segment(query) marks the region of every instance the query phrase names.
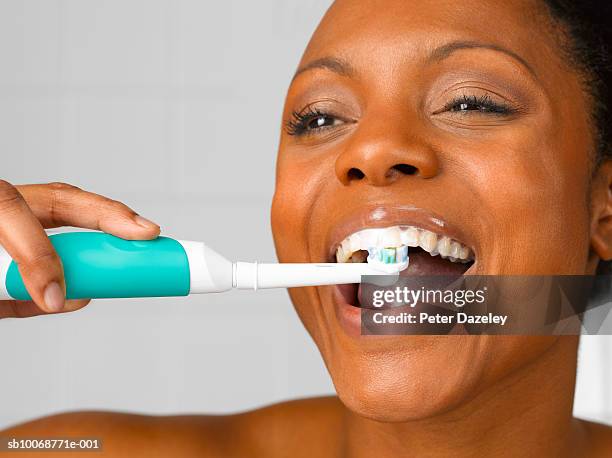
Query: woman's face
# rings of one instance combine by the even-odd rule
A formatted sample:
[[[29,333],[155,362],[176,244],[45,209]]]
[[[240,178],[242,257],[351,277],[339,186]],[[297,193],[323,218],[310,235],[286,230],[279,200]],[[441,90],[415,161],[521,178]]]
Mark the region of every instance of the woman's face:
[[[414,226],[426,234],[428,247],[413,254],[408,274],[454,273],[483,274],[582,274],[592,272],[598,260],[590,248],[592,231],[590,204],[592,134],[589,121],[589,104],[575,72],[567,65],[547,19],[532,1],[442,0],[340,0],[334,4],[314,34],[287,95],[271,221],[278,255],[281,262],[336,262],[336,250],[344,239],[364,228]],[[320,349],[340,397],[352,410],[379,420],[402,420],[428,417],[462,403],[507,374],[537,357],[556,342],[554,337],[429,336],[360,337],[357,302],[350,288],[315,287],[289,291],[300,317]],[[431,232],[438,242],[450,238],[465,253],[473,254],[474,261],[464,265],[427,254],[433,249]]]

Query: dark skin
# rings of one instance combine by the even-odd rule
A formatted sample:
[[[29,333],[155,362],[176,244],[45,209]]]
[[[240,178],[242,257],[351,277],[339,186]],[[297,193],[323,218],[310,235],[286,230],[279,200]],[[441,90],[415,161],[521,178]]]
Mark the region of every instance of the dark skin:
[[[441,218],[447,228],[456,228],[477,254],[469,274],[593,274],[600,259],[612,259],[612,165],[593,168],[593,129],[588,116],[592,102],[584,91],[579,74],[567,63],[552,24],[536,2],[388,0],[336,1],[311,39],[288,93],[284,113],[286,123],[294,113],[315,113],[306,130],[282,129],[272,219],[278,258],[283,262],[327,262],[339,227],[364,223],[382,227],[414,219]],[[335,287],[291,289],[290,295],[299,315],[320,350],[340,397],[289,402],[248,413],[221,417],[148,417],[106,413],[77,413],[50,417],[16,427],[1,434],[29,436],[72,434],[103,437],[108,456],[378,456],[608,456],[612,451],[611,428],[572,418],[578,337],[457,336],[360,338],[349,333]],[[466,96],[488,106],[466,111],[450,109],[449,101]]]

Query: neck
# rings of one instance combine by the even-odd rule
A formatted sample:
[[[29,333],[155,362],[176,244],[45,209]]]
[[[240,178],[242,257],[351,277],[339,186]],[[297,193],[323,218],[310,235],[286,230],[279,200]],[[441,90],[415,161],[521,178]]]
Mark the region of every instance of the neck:
[[[567,336],[559,338],[547,352],[531,363],[514,372],[453,410],[430,418],[402,423],[383,423],[361,417],[351,412],[346,413],[345,431],[346,457],[357,458],[370,456],[385,457],[416,456],[440,457],[503,456],[526,456],[557,457],[572,456],[582,440],[582,431],[578,422],[572,419],[578,337]]]

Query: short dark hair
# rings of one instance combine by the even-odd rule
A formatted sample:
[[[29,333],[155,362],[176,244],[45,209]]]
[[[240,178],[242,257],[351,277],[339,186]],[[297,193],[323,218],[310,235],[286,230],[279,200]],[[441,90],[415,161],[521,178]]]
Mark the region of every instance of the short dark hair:
[[[558,29],[563,35],[562,44],[568,60],[581,74],[586,91],[592,101],[592,112],[590,113],[593,125],[595,150],[592,159],[594,172],[604,162],[612,159],[612,59],[611,55],[612,45],[612,0],[544,0],[549,13]],[[600,261],[597,271],[601,273],[612,273],[612,261]]]
[[[612,2],[608,0],[544,0],[550,14],[556,24],[562,32],[564,36],[563,48],[570,62],[581,74],[584,80],[585,88],[592,99],[593,105],[592,117],[595,129],[596,164],[600,164],[602,160],[612,159],[612,75],[612,59],[611,55],[612,43]]]

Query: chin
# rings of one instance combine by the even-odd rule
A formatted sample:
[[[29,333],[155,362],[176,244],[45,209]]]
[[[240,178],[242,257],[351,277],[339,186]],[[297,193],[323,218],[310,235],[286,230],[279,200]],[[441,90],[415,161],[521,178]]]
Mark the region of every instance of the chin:
[[[475,395],[485,360],[480,353],[482,336],[430,336],[426,337],[397,337],[385,340],[382,346],[393,345],[396,349],[385,348],[374,352],[371,348],[352,351],[326,359],[338,396],[347,408],[362,417],[383,422],[401,422],[419,420],[439,415],[455,408]]]

